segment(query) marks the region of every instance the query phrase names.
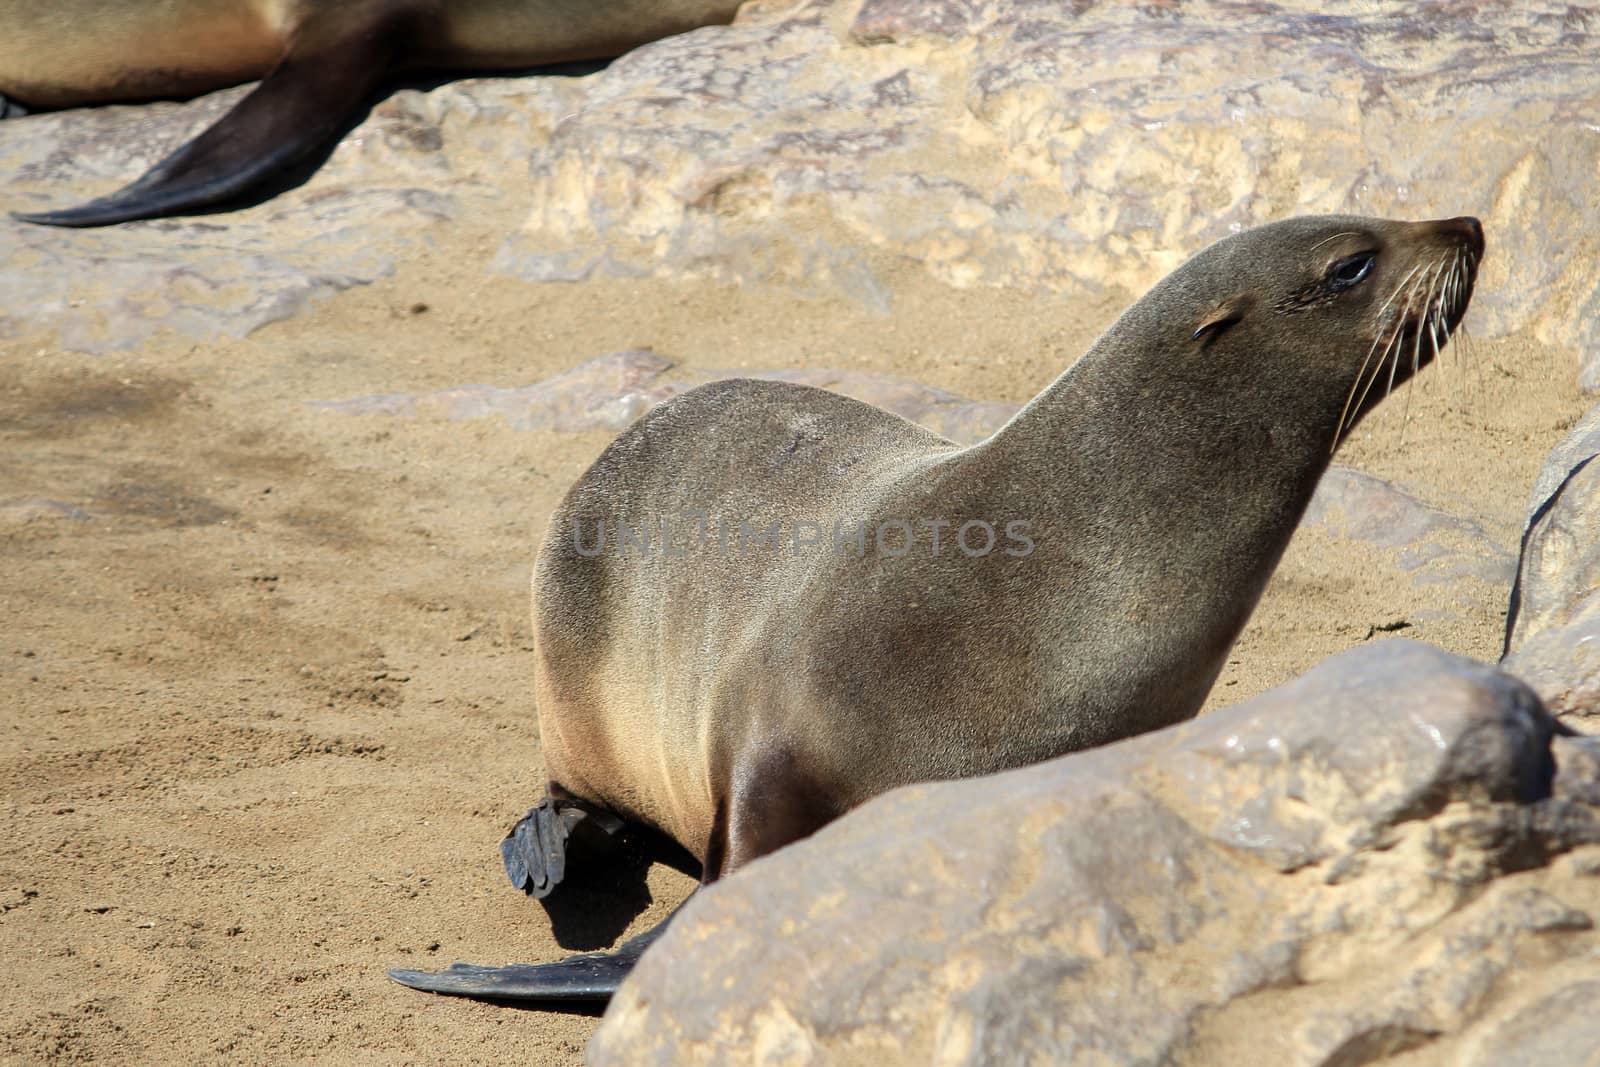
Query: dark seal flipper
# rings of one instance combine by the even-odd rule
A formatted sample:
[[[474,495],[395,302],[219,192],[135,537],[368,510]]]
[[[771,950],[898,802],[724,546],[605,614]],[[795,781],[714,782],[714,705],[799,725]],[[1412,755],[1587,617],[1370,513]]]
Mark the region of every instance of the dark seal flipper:
[[[547,796],[524,816],[501,843],[500,849],[505,870],[513,886],[537,899],[547,896],[564,878],[568,838],[581,826],[589,827],[608,838],[614,837],[624,826],[623,821],[611,813],[575,800]]]
[[[648,947],[664,933],[673,916],[669,915],[661,924],[629,940],[614,952],[585,954],[548,964],[489,967],[459,963],[440,973],[398,969],[387,972],[392,979],[411,988],[436,993],[482,999],[561,1002],[608,1001]]]
[[[256,87],[215,124],[123,189],[78,207],[53,212],[13,213],[21,221],[64,227],[90,227],[161,216],[212,206],[240,195],[290,167],[334,137],[357,108],[382,81],[408,27],[393,17],[375,26],[369,14],[361,21],[347,15],[332,15],[299,28],[283,59]]]
[[[0,120],[26,116],[30,113],[28,108],[13,100],[0,94]]]

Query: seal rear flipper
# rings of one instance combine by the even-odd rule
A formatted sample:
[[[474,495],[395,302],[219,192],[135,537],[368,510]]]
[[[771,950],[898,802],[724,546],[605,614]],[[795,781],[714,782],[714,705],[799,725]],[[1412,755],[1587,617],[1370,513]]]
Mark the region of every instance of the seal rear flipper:
[[[12,214],[22,221],[64,227],[88,227],[162,216],[213,205],[239,195],[289,167],[329,141],[383,79],[408,27],[392,14],[376,24],[369,9],[314,18],[296,29],[281,62],[246,96],[206,131],[158,163],[138,180],[116,192],[74,208],[50,212]]]
[[[672,919],[670,915],[663,922],[623,944],[616,952],[586,954],[547,964],[489,967],[459,963],[440,973],[400,969],[387,971],[392,979],[411,988],[441,994],[493,1000],[568,1001],[608,1001],[645,951],[665,930]]]

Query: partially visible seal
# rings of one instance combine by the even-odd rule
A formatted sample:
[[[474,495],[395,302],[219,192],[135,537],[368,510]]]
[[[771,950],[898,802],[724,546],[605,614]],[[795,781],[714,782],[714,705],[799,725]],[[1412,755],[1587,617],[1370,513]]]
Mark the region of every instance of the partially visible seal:
[[[191,96],[257,78],[263,81],[218,122],[120,191],[74,209],[15,215],[27,221],[62,226],[94,226],[202,208],[241,195],[333,138],[381,82],[396,71],[503,69],[614,56],[651,40],[732,19],[741,0],[275,0],[0,0],[0,96],[30,109],[71,107],[120,100]]]
[[[697,858],[709,883],[898,785],[996,772],[1172,724],[1196,714],[1289,540],[1339,440],[1394,387],[1434,359],[1467,308],[1484,244],[1476,218],[1408,223],[1340,216],[1288,219],[1209,246],[1132,306],[1085,355],[990,439],[965,449],[886,412],[828,392],[774,381],[718,381],[663,404],[617,437],[555,512],[535,570],[536,696],[550,793],[502,847],[513,883],[540,896],[561,881],[567,835],[586,822],[641,824],[667,834]],[[618,951],[539,966],[391,972],[404,984],[451,994],[538,999],[607,996],[660,927]]]

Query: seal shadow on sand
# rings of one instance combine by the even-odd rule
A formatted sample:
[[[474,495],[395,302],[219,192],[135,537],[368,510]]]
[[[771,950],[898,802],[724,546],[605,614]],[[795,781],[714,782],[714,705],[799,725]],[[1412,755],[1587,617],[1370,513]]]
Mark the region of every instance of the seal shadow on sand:
[[[701,865],[684,849],[670,838],[641,827],[628,827],[613,841],[581,824],[566,845],[575,862],[564,882],[578,891],[553,893],[539,900],[548,915],[553,937],[559,946],[570,951],[587,952],[608,948],[619,940],[630,923],[655,902],[646,880],[650,870],[657,862],[698,881],[701,875]]]

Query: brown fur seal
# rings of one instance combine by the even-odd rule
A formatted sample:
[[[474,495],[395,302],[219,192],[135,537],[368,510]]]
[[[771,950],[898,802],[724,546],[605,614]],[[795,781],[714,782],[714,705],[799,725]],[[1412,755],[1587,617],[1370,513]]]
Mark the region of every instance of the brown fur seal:
[[[534,573],[536,695],[550,792],[502,845],[512,882],[541,896],[562,879],[567,833],[587,821],[639,823],[665,833],[698,858],[709,883],[900,784],[997,772],[1175,723],[1196,714],[1294,530],[1338,441],[1393,388],[1434,358],[1466,310],[1484,245],[1476,218],[1411,223],[1338,216],[1291,219],[1227,238],[1207,248],[1133,304],[1079,361],[988,440],[966,449],[891,414],[825,391],[772,381],[722,380],[663,403],[618,437],[571,490],[554,516]],[[533,999],[605,997],[661,927],[619,950],[540,966],[391,972],[403,984],[451,994]]]
[[[64,108],[111,101],[190,96],[261,77],[261,83],[213,126],[163,160],[133,184],[78,209],[15,215],[27,221],[62,226],[95,226],[201,208],[237,196],[292,165],[332,138],[385,77],[396,72],[461,69],[503,69],[614,56],[648,41],[733,18],[739,0],[286,0],[0,0],[0,95],[30,108]]]

